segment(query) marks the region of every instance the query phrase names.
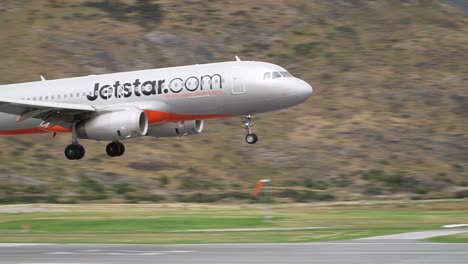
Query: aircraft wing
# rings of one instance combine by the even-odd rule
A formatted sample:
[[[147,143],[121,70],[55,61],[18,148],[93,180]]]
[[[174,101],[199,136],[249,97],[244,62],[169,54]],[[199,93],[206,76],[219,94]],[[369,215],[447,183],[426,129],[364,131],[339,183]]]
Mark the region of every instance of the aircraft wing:
[[[100,110],[90,105],[82,104],[76,104],[52,102],[34,101],[15,99],[0,98],[0,112],[21,116],[17,119],[17,123],[32,118],[43,119],[41,120],[52,122],[71,122],[82,119],[81,116],[89,116]]]

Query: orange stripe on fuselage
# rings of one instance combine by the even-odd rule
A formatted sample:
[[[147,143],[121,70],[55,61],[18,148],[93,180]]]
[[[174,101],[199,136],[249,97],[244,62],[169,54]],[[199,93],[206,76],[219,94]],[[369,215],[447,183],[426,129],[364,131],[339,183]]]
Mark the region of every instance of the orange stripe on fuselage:
[[[234,115],[220,114],[215,114],[197,115],[177,114],[159,111],[149,110],[145,110],[146,113],[148,117],[148,121],[150,125],[167,122],[174,122],[194,120],[203,120],[207,119],[220,118],[231,117]]]
[[[144,110],[148,117],[148,121],[150,125],[152,125],[167,122],[176,122],[194,120],[203,120],[207,119],[220,118],[231,117],[234,115],[220,114],[194,115],[177,114],[159,111],[149,110]],[[32,128],[9,130],[0,130],[0,135],[20,135],[27,134],[50,133],[55,133],[53,132],[62,133],[67,133],[71,132],[71,128],[67,128],[60,126],[54,126],[49,128],[43,127]]]
[[[39,129],[43,130],[44,132],[61,133],[68,133],[72,132],[72,127],[68,128],[57,125],[50,127],[40,127]]]
[[[0,135],[18,135],[29,134],[50,133],[67,133],[71,132],[71,128],[67,128],[60,126],[57,125],[55,126],[47,128],[45,127],[28,128],[24,129],[6,130],[0,130]]]

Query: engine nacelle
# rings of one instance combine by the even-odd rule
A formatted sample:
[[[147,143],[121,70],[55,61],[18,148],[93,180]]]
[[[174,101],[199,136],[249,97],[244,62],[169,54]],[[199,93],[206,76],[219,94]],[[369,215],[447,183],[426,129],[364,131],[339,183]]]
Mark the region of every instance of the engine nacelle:
[[[159,138],[160,137],[170,137],[183,136],[201,133],[203,129],[204,124],[203,120],[195,120],[191,121],[188,121],[172,123],[165,123],[152,126],[148,129],[147,136],[155,137]]]
[[[81,122],[77,124],[77,129],[76,129],[78,138],[84,139],[103,140],[109,141],[116,140],[121,140],[136,137],[144,136],[148,130],[148,119],[146,113],[138,109],[134,108],[120,111],[104,113],[87,120]]]

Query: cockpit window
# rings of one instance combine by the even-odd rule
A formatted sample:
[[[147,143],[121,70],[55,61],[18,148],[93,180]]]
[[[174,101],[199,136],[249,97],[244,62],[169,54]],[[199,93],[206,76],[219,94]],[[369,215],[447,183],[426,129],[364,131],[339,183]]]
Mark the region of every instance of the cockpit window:
[[[283,71],[279,72],[268,72],[264,73],[264,80],[275,79],[284,77],[287,78],[293,77],[293,75],[286,71]]]
[[[279,73],[284,77],[293,77],[290,73],[286,71],[283,71]]]
[[[273,72],[272,75],[272,79],[281,78],[281,76],[279,72]]]

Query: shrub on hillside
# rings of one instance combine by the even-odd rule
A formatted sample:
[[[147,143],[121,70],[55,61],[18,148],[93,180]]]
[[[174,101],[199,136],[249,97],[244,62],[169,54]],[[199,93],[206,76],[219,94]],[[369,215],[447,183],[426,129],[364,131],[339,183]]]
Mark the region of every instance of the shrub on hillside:
[[[127,200],[132,203],[145,202],[154,202],[152,203],[160,202],[166,199],[164,197],[160,195],[152,194],[154,195],[127,195],[125,196],[126,200]]]
[[[117,0],[103,0],[101,1],[86,1],[83,5],[87,7],[91,7],[99,9],[109,14],[113,19],[126,21],[131,20],[135,21],[143,25],[152,24],[157,24],[161,23],[164,15],[164,13],[160,5],[154,3],[150,0],[138,0],[133,4],[128,4],[123,1]]]
[[[135,191],[135,189],[131,184],[127,183],[120,183],[118,184],[114,184],[113,187],[114,191],[118,194],[124,195],[125,194],[129,192],[131,192]]]
[[[299,191],[290,189],[286,189],[278,194],[279,197],[287,198],[291,198],[292,199],[296,202],[300,202],[321,201],[330,201],[335,199],[336,197],[331,194],[327,192],[323,192],[303,191]]]
[[[464,198],[468,197],[468,190],[462,190],[464,191],[460,191],[456,193],[456,198]]]
[[[383,193],[381,188],[374,186],[370,186],[366,187],[363,193],[366,195],[372,196],[377,195],[382,195]]]

